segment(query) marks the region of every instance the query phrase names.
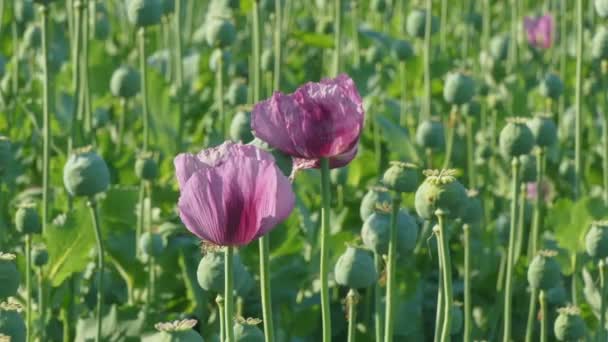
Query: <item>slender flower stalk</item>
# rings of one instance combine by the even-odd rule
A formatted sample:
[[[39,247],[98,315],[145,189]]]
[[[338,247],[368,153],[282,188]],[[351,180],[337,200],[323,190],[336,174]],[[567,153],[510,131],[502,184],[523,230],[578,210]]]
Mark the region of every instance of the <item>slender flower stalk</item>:
[[[598,266],[600,278],[600,296],[601,300],[600,309],[600,318],[598,336],[598,341],[605,341],[606,339],[605,319],[606,307],[606,265],[603,259],[599,261]]]
[[[70,154],[76,145],[76,140],[79,127],[77,123],[78,119],[78,112],[81,88],[81,74],[80,59],[81,53],[83,17],[83,6],[81,1],[76,1],[74,4],[74,9],[73,13],[74,17],[73,53],[72,60],[72,81],[74,89],[74,103],[72,108],[70,136],[68,142],[68,155]]]
[[[448,131],[447,134],[446,151],[444,163],[443,168],[448,168],[451,164],[452,154],[455,135],[456,126],[459,114],[457,105],[453,105],[449,115],[447,127]]]
[[[261,93],[261,44],[260,21],[260,8],[259,0],[253,0],[252,23],[252,47],[253,61],[252,65],[253,69],[253,97],[255,103],[260,99]]]
[[[95,200],[92,196],[87,203],[90,209],[96,241],[98,258],[97,271],[97,300],[96,323],[96,333],[95,342],[101,342],[102,318],[104,295],[103,287],[104,281],[104,248],[97,205]]]
[[[536,195],[534,205],[534,212],[532,225],[532,229],[530,237],[530,251],[528,254],[529,258],[532,258],[536,253],[538,249],[539,236],[542,212],[542,206],[543,194],[542,185],[544,168],[543,167],[546,155],[544,147],[539,146],[536,151],[536,170],[537,174],[536,185]]]
[[[218,306],[218,311],[220,327],[220,341],[225,341],[225,326],[226,322],[225,320],[224,303],[224,299],[221,294],[218,294],[216,298],[216,302]]]
[[[379,283],[375,281],[374,286],[374,316],[375,338],[376,341],[383,341],[383,327],[381,311],[382,310],[381,295],[381,288]],[[377,274],[381,274],[381,270],[383,262],[380,254],[374,252],[374,260]]]
[[[40,338],[41,341],[45,341],[45,330],[46,312],[46,308],[45,304],[46,304],[44,297],[44,282],[42,269],[38,268],[36,272],[37,273],[38,287],[38,302]]]
[[[527,187],[525,183],[521,183],[520,186],[519,204],[519,208],[517,220],[517,225],[516,238],[514,248],[514,263],[517,263],[518,258],[520,257],[523,243],[523,237],[525,229],[525,211],[527,203],[526,201],[527,195]],[[529,254],[531,259],[534,254]]]
[[[361,58],[358,28],[359,26],[359,0],[353,0],[351,3],[351,10],[352,14],[351,15],[352,29],[353,57],[353,67],[358,68],[361,62]]]
[[[50,197],[50,147],[51,143],[50,110],[50,103],[49,60],[49,7],[45,4],[40,4],[41,22],[41,36],[42,44],[43,66],[42,70],[43,74],[43,166],[43,183],[42,206],[42,232],[45,232],[47,224],[50,218]]]
[[[31,234],[26,234],[25,239],[26,267],[26,289],[27,293],[26,300],[26,342],[29,342],[33,340],[32,309],[32,294],[31,269],[32,261]]]
[[[515,156],[512,160],[512,193],[511,214],[509,238],[509,243],[507,253],[507,262],[505,286],[504,307],[504,311],[503,318],[504,322],[503,335],[503,342],[510,342],[511,338],[511,323],[512,301],[512,291],[514,264],[514,242],[515,238],[516,222],[519,194],[519,159]]]
[[[582,179],[582,164],[581,155],[582,141],[581,137],[582,133],[582,67],[583,41],[583,0],[577,0],[576,5],[576,72],[575,95],[575,106],[576,110],[575,123],[575,166],[574,189],[574,196],[576,200],[580,195],[580,186]]]
[[[445,213],[439,208],[436,213],[438,223],[435,227],[434,230],[437,237],[441,262],[443,267],[443,272],[442,276],[443,280],[443,291],[444,295],[443,308],[443,321],[440,342],[446,342],[450,340],[451,332],[452,311],[451,307],[453,300],[453,294],[451,272],[451,264],[449,247],[445,222]]]
[[[423,118],[427,118],[431,117],[431,78],[430,71],[431,57],[431,46],[432,14],[432,0],[426,0],[426,22],[425,26],[424,47],[423,52],[424,50],[424,108],[423,112],[424,114]]]
[[[334,0],[334,46],[335,50],[333,70],[332,73],[332,77],[337,77],[341,69],[341,59],[342,49],[341,45],[342,39],[342,6],[341,4],[342,0]]]
[[[525,338],[525,342],[532,342],[533,340],[535,323],[536,321],[536,303],[538,296],[538,292],[539,292],[537,288],[532,287],[530,290],[530,298],[528,314],[527,321]]]
[[[83,21],[82,30],[82,52],[79,63],[81,64],[81,78],[82,76],[81,84],[82,88],[80,94],[81,98],[79,102],[82,109],[82,115],[84,126],[84,131],[85,141],[89,144],[93,144],[95,140],[92,130],[92,118],[91,97],[89,77],[89,48],[90,30],[89,19],[91,10],[89,6],[89,0],[82,0],[82,13],[81,17]]]
[[[143,26],[138,29],[139,50],[140,74],[140,85],[142,97],[142,104],[143,126],[143,146],[142,148],[143,152],[148,151],[149,145],[149,138],[150,134],[149,129],[149,108],[147,84],[147,68],[146,41],[146,27]]]
[[[274,341],[274,331],[272,311],[270,275],[269,248],[269,239],[266,237],[261,237],[259,240],[260,266],[260,280],[263,316],[265,341]]]
[[[283,14],[282,1],[275,1],[275,19],[274,42],[274,90],[281,90],[281,73],[283,40],[282,35],[282,20]]]
[[[471,271],[470,249],[471,249],[470,242],[470,227],[467,223],[463,225],[464,241],[464,331],[463,342],[470,342],[471,340]]]
[[[441,337],[441,332],[443,324],[443,318],[445,307],[444,303],[443,288],[443,269],[442,262],[441,258],[438,258],[438,284],[436,312],[435,322],[434,337],[434,342],[439,342]],[[437,246],[439,252],[439,240]]]
[[[547,335],[548,314],[546,298],[546,295],[544,290],[540,290],[539,296],[539,300],[541,312],[541,319],[540,326],[541,324],[540,335],[540,342],[546,342],[548,334]]]
[[[448,28],[447,24],[448,16],[448,0],[441,0],[440,29],[440,50],[444,53],[446,49],[447,37],[447,32]],[[431,12],[426,12],[429,13]]]
[[[391,215],[389,233],[388,260],[387,265],[387,282],[386,303],[384,341],[387,342],[392,342],[393,340],[395,306],[396,302],[396,287],[395,275],[397,256],[397,251],[396,247],[397,241],[397,220],[400,203],[400,192],[394,195],[392,203]]]
[[[470,115],[466,117],[466,130],[467,152],[467,162],[468,184],[469,189],[476,189],[476,166],[474,160],[474,142],[473,123],[473,119]]]
[[[348,308],[348,333],[347,342],[355,342],[356,338],[356,315],[357,311],[356,308],[359,301],[359,295],[356,289],[350,289],[347,295],[346,304]]]
[[[601,91],[601,97],[603,109],[602,123],[602,147],[603,157],[602,161],[603,177],[603,192],[602,192],[604,203],[608,205],[608,111],[608,96],[605,92]],[[608,82],[607,83],[608,76],[608,60],[603,60],[601,64],[602,73],[601,80],[602,78],[602,83],[604,90]]]
[[[234,335],[233,323],[234,317],[234,309],[233,286],[233,281],[234,273],[233,266],[234,250],[232,246],[227,246],[225,250],[225,258],[224,262],[225,266],[225,286],[224,295],[225,301],[224,305],[225,309],[225,328],[226,342],[235,342]]]
[[[220,130],[221,134],[224,139],[226,138],[226,116],[224,104],[224,77],[223,73],[224,65],[224,52],[222,48],[218,48],[220,58],[218,58],[218,62],[216,74],[216,91],[218,110],[220,125],[221,129]]]
[[[325,158],[321,158],[321,185],[322,207],[321,213],[320,252],[320,271],[321,293],[322,316],[323,338],[323,342],[331,342],[331,321],[330,300],[328,283],[329,261],[329,251],[328,247],[330,216],[330,203],[331,197],[330,193],[329,168],[329,159]]]
[[[182,0],[175,0],[174,28],[175,40],[175,82],[177,90],[178,129],[177,144],[178,151],[182,149],[184,129],[184,112],[183,93],[184,89],[183,74],[183,47],[182,40],[183,36],[182,29],[182,15],[181,17]]]

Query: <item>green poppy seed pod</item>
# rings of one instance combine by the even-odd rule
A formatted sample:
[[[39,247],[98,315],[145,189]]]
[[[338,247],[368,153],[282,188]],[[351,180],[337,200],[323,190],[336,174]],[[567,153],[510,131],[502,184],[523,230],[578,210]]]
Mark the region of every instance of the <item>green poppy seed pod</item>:
[[[261,65],[260,66],[262,71],[267,72],[273,71],[274,65],[274,55],[271,49],[265,49],[262,53],[260,60]]]
[[[541,147],[548,147],[553,145],[557,140],[557,126],[553,120],[548,116],[538,115],[533,118],[529,120],[527,124],[531,131],[533,135],[537,145]]]
[[[456,335],[461,333],[463,325],[464,318],[463,317],[463,313],[461,305],[453,305],[452,308],[452,319],[451,323],[450,330],[451,335]]]
[[[602,259],[608,257],[608,221],[597,221],[593,222],[589,230],[586,235],[585,244],[586,250],[589,255],[594,258],[598,259]]]
[[[557,100],[562,94],[564,90],[564,86],[563,82],[559,76],[553,73],[549,73],[540,81],[539,88],[540,94],[545,97],[549,98],[553,100]]]
[[[379,64],[383,59],[384,57],[384,53],[383,49],[376,44],[373,44],[366,50],[365,55],[365,60],[368,64],[373,65]]]
[[[499,138],[499,145],[502,155],[509,160],[515,157],[518,157],[522,155],[527,154],[531,151],[534,145],[534,137],[528,126],[520,118],[515,120],[512,120],[501,130]]]
[[[474,29],[479,32],[482,30],[483,26],[483,16],[480,14],[476,12],[471,12],[465,17],[466,21],[464,21]]]
[[[211,71],[216,72],[219,66],[220,60],[221,57],[222,59],[224,71],[226,68],[227,64],[229,64],[231,60],[231,56],[230,52],[225,50],[219,49],[214,49],[214,50],[211,54],[209,61],[209,67]]]
[[[144,232],[140,238],[140,244],[142,251],[146,256],[155,258],[160,256],[163,253],[165,246],[162,236],[160,234],[148,232]]]
[[[98,108],[94,111],[93,115],[92,126],[95,129],[99,129],[105,126],[109,123],[110,119],[109,111],[105,108]]]
[[[349,288],[356,289],[366,288],[370,286],[376,281],[378,276],[376,270],[373,259],[368,251],[358,248],[349,246],[343,254],[338,259],[334,271],[335,279],[338,284]]]
[[[227,91],[226,98],[228,102],[231,106],[236,106],[246,104],[248,100],[248,90],[246,82],[242,79],[235,79],[230,85]]]
[[[253,140],[254,138],[251,128],[251,115],[249,112],[239,111],[234,116],[231,123],[230,128],[230,136],[232,140],[247,143]]]
[[[585,325],[584,321],[580,315],[580,310],[575,307],[566,307],[558,309],[559,314],[554,323],[554,329],[555,337],[560,341],[578,341],[585,336]]]
[[[40,234],[42,227],[40,218],[37,210],[35,205],[29,203],[20,206],[15,214],[15,227],[19,233],[28,235],[35,234]]]
[[[12,146],[11,142],[6,136],[0,135],[0,176],[8,167],[8,166],[12,159]]]
[[[388,170],[384,173],[382,183],[389,189],[399,193],[414,193],[418,184],[418,169],[414,164],[399,162],[391,162],[391,165]]]
[[[0,301],[12,296],[16,295],[19,285],[20,275],[18,270],[14,261],[15,256],[11,254],[7,254],[0,252],[0,282],[3,286],[0,286]]]
[[[41,46],[42,36],[40,27],[36,24],[32,24],[27,27],[23,35],[23,48],[28,49],[39,49]]]
[[[135,173],[140,179],[148,181],[153,181],[158,175],[158,164],[152,155],[143,155],[138,157],[135,163]]]
[[[416,143],[420,146],[426,149],[436,150],[440,150],[444,148],[445,144],[444,127],[442,123],[438,120],[434,119],[426,119],[421,122],[417,128],[416,133]]]
[[[107,40],[110,35],[110,22],[107,14],[103,12],[96,14],[94,29],[94,35],[95,39],[102,41]]]
[[[481,112],[481,104],[476,100],[472,99],[461,106],[461,113],[466,116],[470,117],[477,118],[480,116]]]
[[[546,294],[547,302],[551,305],[560,307],[566,304],[569,299],[569,295],[561,282],[560,283],[547,290],[546,289]]]
[[[205,32],[205,36],[207,44],[213,47],[225,48],[232,44],[236,38],[236,29],[234,25],[231,21],[226,19],[215,18],[210,20],[206,27]]]
[[[19,23],[23,23],[28,22],[34,19],[34,8],[32,0],[18,0],[13,2],[14,4],[13,10],[15,19]]]
[[[368,191],[363,197],[361,202],[360,209],[360,216],[362,221],[364,221],[373,214],[378,206],[382,206],[384,204],[390,204],[392,200],[391,196],[387,189],[382,187],[371,187]]]
[[[221,251],[213,251],[207,253],[200,261],[197,271],[197,279],[200,287],[205,290],[217,293],[224,293],[224,253]],[[242,263],[239,255],[235,254],[233,259],[234,281],[236,291],[241,291],[246,287],[247,277],[249,276],[247,271]]]
[[[373,12],[382,13],[386,10],[387,6],[386,0],[371,0],[370,4],[370,8]]]
[[[475,161],[477,165],[482,165],[488,160],[492,157],[493,153],[492,147],[489,143],[485,142],[482,142],[475,147]]]
[[[63,65],[66,59],[66,52],[65,47],[57,43],[54,44],[50,45],[47,56],[48,58],[48,65],[50,73],[58,73]],[[44,64],[44,55],[39,51],[36,56],[36,61],[41,68]]]
[[[383,255],[388,253],[391,216],[389,207],[383,209],[379,209],[367,218],[364,222],[361,232],[362,239],[365,246],[376,253]],[[399,255],[408,255],[414,248],[416,243],[418,232],[418,226],[415,220],[405,209],[401,208],[397,215],[397,251]]]
[[[575,182],[576,178],[575,164],[573,160],[569,159],[565,159],[563,160],[562,160],[559,166],[559,173],[560,177],[564,179],[568,184],[572,184]]]
[[[130,0],[128,3],[127,12],[128,18],[131,23],[137,27],[144,27],[156,25],[160,23],[162,12],[162,8],[160,0]]]
[[[533,154],[527,154],[519,156],[520,166],[520,172],[521,182],[527,183],[530,182],[535,182],[537,177],[536,158]]]
[[[435,216],[435,212],[440,209],[451,219],[459,217],[465,207],[467,196],[466,190],[462,184],[455,179],[455,170],[431,170],[426,172],[427,178],[418,188],[415,195],[415,205],[418,216],[426,220],[432,220]]]
[[[604,60],[608,58],[608,30],[604,27],[600,27],[594,35],[591,42],[591,51],[590,53],[593,58],[597,60]]]
[[[26,342],[26,328],[24,320],[20,312],[22,309],[20,305],[12,303],[7,303],[5,302],[0,304],[0,333],[10,337],[11,342]]]
[[[48,251],[45,248],[39,247],[32,250],[32,257],[34,265],[37,267],[42,267],[46,265],[48,263],[49,257]]]
[[[77,151],[68,158],[63,170],[63,177],[64,185],[70,195],[77,196],[90,197],[104,191],[109,187],[110,181],[110,176],[108,168],[104,160],[96,153],[88,148],[85,148]]]
[[[160,331],[148,339],[144,339],[145,342],[204,342],[204,339],[193,329],[198,321],[195,320],[188,319],[186,320],[163,323],[156,323],[155,328]]]
[[[120,98],[127,99],[131,98],[138,94],[140,90],[140,76],[137,70],[129,66],[122,66],[115,70],[111,77],[110,86],[111,93],[115,96]]]
[[[409,35],[418,38],[423,39],[425,35],[426,21],[427,12],[423,9],[415,9],[410,12],[406,20],[406,29]],[[431,35],[437,32],[439,28],[439,22],[436,16],[432,16],[431,21]]]
[[[261,321],[248,319],[247,321],[235,322],[233,329],[234,329],[234,335],[235,341],[240,342],[264,342],[265,338],[263,333],[261,329],[256,326]],[[248,323],[252,321],[254,323]]]
[[[454,72],[448,74],[446,78],[444,85],[443,94],[445,100],[449,103],[455,105],[461,105],[471,100],[474,94],[475,90],[475,84],[473,79],[469,76],[461,72]]]
[[[541,250],[532,260],[528,268],[527,277],[529,285],[533,288],[544,290],[547,290],[555,286],[559,281],[561,277],[561,273],[559,264],[556,259],[557,252],[550,250]]]
[[[490,56],[497,61],[502,61],[506,60],[508,56],[510,43],[510,39],[508,35],[501,34],[493,37],[490,42]]]
[[[392,42],[391,51],[394,57],[398,60],[404,62],[410,60],[414,55],[414,50],[412,46],[408,41],[404,40],[396,40]]]
[[[483,207],[482,202],[479,196],[479,191],[472,189],[467,191],[467,198],[465,206],[460,217],[462,222],[468,224],[473,227],[477,227],[481,223],[483,215]]]
[[[333,34],[334,30],[333,22],[333,18],[325,17],[321,17],[316,24],[316,28],[315,28],[318,33],[327,34]]]
[[[575,140],[574,136],[575,134],[576,107],[572,106],[567,108],[561,117],[559,121],[559,137],[561,141],[566,142],[571,142]]]
[[[606,18],[608,15],[608,0],[595,0],[594,2],[596,13],[602,18]]]

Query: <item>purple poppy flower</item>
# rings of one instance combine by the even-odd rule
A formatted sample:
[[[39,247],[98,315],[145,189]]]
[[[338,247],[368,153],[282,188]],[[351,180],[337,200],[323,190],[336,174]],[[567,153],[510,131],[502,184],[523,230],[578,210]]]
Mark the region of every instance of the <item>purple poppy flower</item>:
[[[295,197],[290,183],[274,162],[272,155],[254,146],[226,142],[220,146],[204,150],[195,155],[187,153],[181,154],[175,158],[174,163],[181,194],[178,202],[179,214],[182,221],[191,232],[200,238],[221,246],[238,246],[245,245],[268,232],[288,217],[294,207]]]
[[[364,121],[364,112],[361,98],[352,79],[343,74],[333,79],[325,79],[318,83],[309,82],[300,87],[293,94],[284,94],[276,91],[271,98],[256,104],[252,112],[252,128],[256,136],[275,148],[294,157],[294,169],[318,168],[320,164],[320,158],[329,158],[329,163],[331,168],[346,166],[356,156],[358,144]]]
[[[547,180],[543,180],[541,184],[541,191],[542,200],[546,203],[551,203],[555,197],[555,193],[553,184]],[[530,182],[526,184],[527,198],[532,201],[536,200],[537,194],[538,196],[538,191],[536,182]]]
[[[554,22],[552,14],[548,14],[538,17],[524,17],[524,26],[526,31],[529,44],[539,49],[547,49],[551,47],[553,42]]]

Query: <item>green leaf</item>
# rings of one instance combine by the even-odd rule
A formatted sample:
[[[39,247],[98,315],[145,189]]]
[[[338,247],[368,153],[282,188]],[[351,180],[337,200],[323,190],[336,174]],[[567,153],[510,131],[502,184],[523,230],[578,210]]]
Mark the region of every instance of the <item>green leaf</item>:
[[[59,286],[67,277],[76,272],[80,272],[84,270],[89,261],[89,255],[91,250],[95,244],[95,240],[90,215],[87,209],[82,206],[80,206],[71,212],[58,218],[45,232],[44,236],[49,254],[48,274],[48,278],[53,286]]]
[[[136,208],[138,202],[139,190],[135,187],[112,187],[105,193],[105,197],[99,202],[100,210],[100,218],[102,222],[102,230],[106,232],[112,231],[125,230],[130,231],[134,229],[137,223]]]

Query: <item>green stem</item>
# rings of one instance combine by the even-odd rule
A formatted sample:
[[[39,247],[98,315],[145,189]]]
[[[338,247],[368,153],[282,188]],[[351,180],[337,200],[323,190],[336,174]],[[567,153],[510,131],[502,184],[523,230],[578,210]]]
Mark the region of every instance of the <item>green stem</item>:
[[[274,332],[272,308],[271,288],[270,279],[270,265],[269,258],[270,254],[269,249],[269,240],[268,236],[262,236],[259,240],[260,266],[260,278],[261,296],[263,317],[265,341],[271,342],[274,341]]]
[[[598,341],[606,341],[605,317],[606,315],[606,289],[605,268],[606,266],[604,260],[600,260],[598,264],[600,280],[600,296],[601,300],[600,309],[600,319],[598,335]]]
[[[548,319],[547,314],[548,316],[545,291],[544,290],[540,290],[539,297],[540,306],[541,310],[541,319],[540,324],[541,328],[540,341],[542,342],[546,342],[547,340],[547,327]]]
[[[259,0],[253,0],[252,23],[252,44],[253,52],[252,50],[253,60],[253,103],[259,101],[261,94],[261,44],[260,21],[260,8]]]
[[[360,47],[358,30],[359,22],[359,0],[353,0],[351,4],[351,8],[352,14],[351,13],[352,30],[353,58],[353,65],[356,69],[360,66],[361,60],[361,55],[359,45]]]
[[[383,328],[381,312],[382,308],[381,301],[381,288],[379,283],[375,281],[374,286],[374,317],[375,337],[375,341],[383,341]],[[380,254],[374,252],[374,260],[377,274],[381,274],[382,266],[382,258]]]
[[[48,6],[43,4],[40,8],[41,18],[41,36],[42,42],[43,68],[43,189],[42,200],[43,204],[42,211],[42,232],[45,233],[47,224],[50,219],[50,215],[49,208],[50,200],[49,196],[50,192],[50,152],[51,138],[50,117],[49,70],[49,57],[48,53],[49,41],[49,25],[48,20],[49,14],[49,10]]]
[[[527,188],[525,183],[521,183],[520,186],[519,204],[519,208],[517,222],[517,226],[514,255],[514,263],[516,263],[521,254],[521,251],[523,243],[523,239],[525,228],[525,216],[526,200]],[[531,260],[531,257],[528,259]]]
[[[90,209],[96,241],[98,258],[97,271],[97,300],[96,323],[96,335],[95,342],[101,342],[102,320],[102,315],[104,296],[103,286],[104,270],[104,249],[99,217],[97,209],[97,205],[94,198],[90,198],[87,203]]]
[[[443,316],[445,308],[444,302],[443,291],[444,293],[443,284],[443,269],[441,257],[438,257],[438,276],[437,297],[436,314],[435,321],[434,338],[434,342],[439,342],[441,335],[441,331],[443,324]],[[439,240],[437,246],[439,254],[441,254],[441,248]]]
[[[329,162],[328,158],[321,158],[321,184],[322,206],[321,214],[320,251],[320,272],[321,294],[322,317],[323,337],[323,342],[331,342],[332,333],[331,332],[331,316],[328,279],[329,267],[329,253],[328,246],[330,219],[330,199]]]
[[[401,126],[406,127],[407,123],[406,107],[407,105],[407,74],[406,65],[405,61],[399,61],[399,68],[401,79],[401,105],[400,118],[399,122]]]
[[[332,73],[335,78],[339,73],[341,69],[341,50],[342,22],[342,9],[341,0],[334,0],[334,46],[335,50],[333,72]]]
[[[357,312],[356,307],[358,303],[359,299],[359,295],[356,289],[350,289],[347,295],[348,317],[348,333],[347,342],[355,342],[356,338],[356,314]]]
[[[424,54],[424,108],[423,112],[424,114],[423,118],[429,118],[431,115],[431,78],[430,74],[431,70],[430,66],[431,54],[431,40],[432,18],[431,14],[432,12],[432,0],[426,0],[426,13],[427,13],[425,26],[424,49],[423,48]]]
[[[384,342],[393,342],[394,321],[395,321],[394,317],[396,301],[396,287],[395,275],[397,256],[397,251],[396,247],[397,243],[397,220],[399,209],[401,193],[398,193],[394,195],[392,202],[392,209],[390,223],[388,252],[387,273],[387,287],[386,300]]]
[[[528,256],[530,260],[536,253],[538,249],[540,227],[542,212],[542,193],[543,167],[544,162],[545,158],[545,153],[544,148],[540,147],[537,149],[536,162],[537,177],[536,184],[536,196],[534,204],[534,212],[532,226],[532,230],[530,238],[530,252]]]
[[[538,290],[537,288],[531,288],[529,307],[527,321],[526,329],[525,342],[532,342],[533,338],[536,319],[536,305]]]
[[[176,76],[175,80],[178,91],[177,98],[178,122],[177,151],[181,150],[183,142],[184,126],[183,94],[183,64],[182,23],[181,9],[182,7],[182,0],[175,0],[175,9],[174,20],[175,48],[175,76]]]
[[[95,140],[92,130],[92,117],[91,100],[89,76],[89,68],[88,64],[89,58],[89,15],[90,9],[88,0],[82,0],[83,3],[82,8],[82,14],[81,16],[83,21],[82,30],[82,52],[80,62],[81,66],[82,88],[81,94],[82,98],[84,131],[85,141],[91,144],[93,144]]]
[[[31,269],[32,259],[31,252],[31,235],[26,233],[25,239],[26,267],[26,276],[25,274],[26,282],[26,320],[26,341],[28,342],[32,341],[33,336],[32,317],[32,298]]]
[[[448,5],[447,7],[448,1],[446,0],[441,0],[440,34],[440,50],[445,53],[447,40],[447,32],[448,28],[447,23],[447,17],[448,17],[447,13]],[[429,13],[431,12],[426,12]]]
[[[225,326],[226,342],[234,342],[234,331],[233,327],[234,311],[233,284],[233,256],[234,252],[233,247],[227,246],[225,250],[225,287],[224,291],[225,305]]]
[[[501,254],[501,258],[498,271],[496,288],[497,292],[501,292],[503,288],[504,281],[504,277],[506,265],[507,256],[507,252],[503,250]]]
[[[503,318],[504,322],[503,335],[503,342],[511,342],[511,322],[512,300],[512,291],[514,264],[514,245],[517,213],[519,194],[519,158],[514,157],[512,161],[512,192],[511,215],[510,224],[509,243],[507,253],[507,262],[505,288],[504,305],[504,313]]]
[[[44,296],[43,278],[43,274],[41,268],[37,268],[38,291],[38,303],[39,319],[39,323],[40,341],[45,341],[45,324],[46,312]]]
[[[121,98],[120,101],[120,111],[119,115],[120,115],[118,127],[117,140],[116,149],[118,154],[120,154],[122,148],[123,140],[124,142],[125,124],[128,107],[128,100],[125,98]]]
[[[464,241],[464,333],[463,342],[471,342],[471,284],[471,271],[470,248],[471,250],[470,241],[470,227],[467,223],[463,225]]]
[[[491,31],[491,23],[490,25],[491,17],[491,7],[490,0],[483,0],[483,7],[482,30],[482,46],[485,51],[489,46],[490,37]]]
[[[147,77],[146,44],[146,27],[141,27],[138,32],[139,48],[139,57],[141,78],[140,79],[140,85],[142,97],[142,104],[143,126],[143,152],[148,151],[149,145],[149,138],[150,134],[149,129],[149,107],[147,85]]]
[[[224,303],[225,305],[224,299],[221,294],[218,294],[216,298],[216,302],[218,306],[218,311],[220,326],[220,341],[224,341],[225,339],[225,320]]]
[[[602,160],[603,178],[603,192],[602,192],[604,203],[608,206],[608,111],[608,96],[605,91],[602,91],[602,100],[603,114],[602,119],[603,123],[602,136],[602,152],[603,156]],[[606,82],[608,65],[608,60],[604,60],[606,61],[602,61],[602,83],[604,90],[608,82]]]
[[[452,153],[456,127],[458,116],[458,105],[453,105],[448,119],[447,128],[448,129],[447,134],[446,152],[443,167],[445,169],[450,167],[451,163]]]
[[[218,113],[221,130],[220,131],[224,140],[226,137],[226,121],[224,103],[224,94],[223,75],[224,63],[223,59],[224,55],[224,51],[220,48],[217,49],[220,51],[218,62],[216,74],[217,85],[217,97]]]
[[[452,272],[449,246],[445,222],[445,213],[440,209],[435,213],[439,222],[436,227],[436,233],[439,243],[438,243],[441,262],[443,267],[443,289],[444,295],[443,322],[440,342],[446,342],[450,341],[451,335],[452,306],[453,300],[452,278],[451,273]]]
[[[146,218],[145,211],[145,195],[146,191],[145,180],[141,180],[139,187],[139,196],[138,200],[139,206],[139,212],[136,230],[136,235],[135,239],[136,247],[136,254],[139,256],[141,252],[140,239],[145,229],[145,216]]]
[[[468,182],[469,182],[468,187],[471,189],[476,189],[476,167],[474,161],[474,145],[473,120],[472,116],[466,116],[466,124],[467,156],[467,160]]]
[[[583,0],[577,0],[576,33],[577,41],[576,70],[575,105],[576,110],[575,121],[575,168],[574,195],[575,199],[579,197],[580,193],[580,186],[582,179],[582,168],[581,153],[582,141],[581,137],[582,133],[582,69],[583,39]]]
[[[578,266],[578,254],[576,253],[572,256],[572,260],[571,291],[571,300],[573,305],[576,306],[578,305],[578,280],[577,276]]]
[[[74,36],[73,34],[74,42],[73,41],[74,47],[72,59],[72,81],[74,89],[74,95],[73,97],[74,103],[72,108],[70,136],[68,142],[68,155],[70,155],[73,149],[77,145],[76,141],[78,125],[77,121],[81,87],[81,72],[80,64],[81,46],[82,40],[81,36],[82,32],[82,22],[83,14],[82,16],[83,7],[81,1],[77,1],[73,4],[75,8],[74,13]]]
[[[280,90],[281,82],[281,76],[282,54],[282,14],[282,1],[275,1],[275,15],[274,50],[274,90]]]

